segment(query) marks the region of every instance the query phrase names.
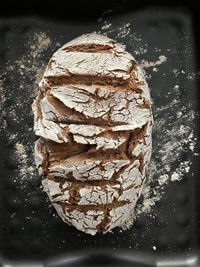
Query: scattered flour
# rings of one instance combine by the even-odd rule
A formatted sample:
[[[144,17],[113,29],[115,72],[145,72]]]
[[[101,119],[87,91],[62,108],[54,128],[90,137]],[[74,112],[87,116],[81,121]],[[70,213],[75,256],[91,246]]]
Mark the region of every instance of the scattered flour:
[[[4,120],[5,114],[4,105],[6,100],[4,90],[4,79],[3,75],[0,75],[0,120],[1,122],[0,133],[2,129],[5,128],[6,128],[6,123],[5,118]]]
[[[1,111],[0,115],[1,117],[1,113],[2,114],[5,101],[5,97],[4,93],[3,82],[1,75],[0,77],[0,113]]]
[[[16,60],[14,65],[9,66],[10,70],[18,68],[19,73],[23,76],[25,75],[24,79],[22,78],[21,86],[25,87],[27,82],[26,78],[27,78],[28,75],[32,75],[34,84],[35,84],[34,89],[36,89],[32,91],[32,93],[36,93],[38,89],[37,87],[40,80],[42,76],[46,66],[46,62],[45,62],[39,58],[41,57],[43,52],[45,51],[51,46],[52,42],[50,38],[44,33],[40,32],[41,33],[33,33],[35,34],[29,33],[27,36],[28,41],[27,42],[27,47],[30,47],[26,54],[20,58],[21,59]]]
[[[37,33],[29,32],[26,37],[26,42],[23,54],[14,61],[8,61],[5,68],[0,75],[0,115],[1,123],[0,132],[2,136],[6,136],[8,143],[13,145],[13,152],[17,161],[18,166],[17,170],[18,178],[13,182],[17,182],[21,188],[26,188],[28,185],[28,181],[31,182],[37,174],[35,167],[33,156],[33,144],[32,140],[34,135],[32,125],[32,116],[31,105],[36,92],[38,90],[37,85],[43,74],[48,59],[44,60],[43,57],[44,52],[55,48],[55,44],[52,44],[51,40],[46,33],[40,32]],[[10,83],[9,86],[9,90],[7,90],[7,85],[8,79]],[[13,92],[15,92],[15,101],[12,101],[13,97]],[[26,121],[31,119],[31,125]],[[20,131],[22,127],[24,131]]]
[[[135,218],[134,216],[133,216],[129,218],[129,220],[124,223],[120,228],[123,230],[127,230],[128,229],[134,224]]]
[[[158,178],[158,182],[160,186],[161,186],[168,182],[169,178],[169,175],[168,174],[164,174],[162,175]]]
[[[17,143],[15,144],[16,152],[16,153],[21,161],[26,161],[27,159],[27,157],[25,147],[23,144]]]
[[[153,71],[156,72],[158,72],[158,68],[157,67],[153,67]]]
[[[175,76],[175,77],[184,76],[186,76],[188,80],[196,80],[200,78],[200,71],[196,72],[192,72],[186,73],[183,69],[179,70],[175,68],[174,70],[173,68],[173,72]]]
[[[180,177],[178,173],[174,172],[173,172],[171,176],[171,181],[176,181],[180,180]]]
[[[141,66],[145,69],[149,68],[154,67],[153,70],[155,72],[159,71],[158,70],[158,68],[155,68],[155,67],[160,65],[166,62],[167,61],[167,57],[163,55],[160,55],[157,61],[153,62],[148,61],[146,60],[142,60],[141,62]]]
[[[101,29],[103,30],[107,30],[110,29],[112,25],[110,24],[112,23],[107,23],[106,20],[104,26],[103,25]]]
[[[29,165],[28,160],[28,156],[27,149],[25,145],[20,143],[16,143],[15,145],[16,153],[15,151],[18,160],[19,168],[18,167],[19,172],[20,180],[22,184],[24,180],[27,181],[28,177],[31,180],[30,178],[34,176],[35,174],[35,170],[34,165]]]
[[[101,29],[98,33],[107,35],[112,38],[116,39],[121,43],[123,44],[126,37],[127,38],[128,38],[130,47],[131,46],[134,46],[134,54],[137,55],[141,55],[146,54],[148,50],[147,48],[147,44],[142,39],[134,30],[133,26],[129,22],[121,24],[113,25],[107,20],[105,20],[102,25]]]

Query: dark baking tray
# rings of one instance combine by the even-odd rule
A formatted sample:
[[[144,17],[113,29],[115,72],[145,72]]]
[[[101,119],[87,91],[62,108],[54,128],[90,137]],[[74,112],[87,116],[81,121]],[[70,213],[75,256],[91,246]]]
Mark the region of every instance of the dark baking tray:
[[[14,145],[4,133],[0,139],[0,260],[0,266],[44,266],[48,267],[81,266],[200,266],[199,255],[200,235],[199,231],[200,207],[199,157],[196,157],[192,165],[193,176],[187,175],[181,182],[169,184],[163,197],[154,208],[153,212],[156,216],[143,215],[138,218],[135,226],[126,231],[114,230],[112,234],[100,235],[93,237],[80,232],[75,229],[65,225],[57,216],[53,216],[54,211],[47,199],[46,195],[40,189],[40,177],[37,176],[31,179],[31,183],[21,190],[13,182],[17,174],[18,165],[13,157]],[[25,36],[28,31],[46,31],[51,38],[63,43],[83,33],[98,31],[101,25],[101,20],[108,16],[115,22],[119,24],[125,21],[132,21],[136,30],[149,45],[146,56],[147,60],[155,57],[155,46],[166,52],[172,41],[176,44],[173,51],[168,52],[167,56],[169,60],[162,67],[163,72],[167,74],[161,78],[157,74],[149,80],[154,105],[161,107],[167,101],[171,101],[174,96],[172,91],[171,98],[166,99],[165,96],[173,84],[179,83],[184,89],[181,95],[183,103],[190,101],[194,111],[199,112],[199,87],[198,80],[190,80],[182,78],[174,78],[170,75],[172,68],[185,69],[189,73],[197,71],[200,63],[198,52],[200,48],[199,35],[200,30],[198,14],[192,2],[176,2],[172,5],[166,3],[162,5],[153,1],[149,4],[144,1],[100,1],[97,7],[93,1],[76,3],[70,7],[57,10],[54,2],[49,1],[47,5],[34,1],[31,9],[19,2],[11,6],[9,1],[0,12],[0,48],[1,66],[3,70],[6,62],[15,60],[18,54],[23,53],[19,48],[24,46]],[[7,114],[7,124],[10,131],[23,133],[23,142],[35,142],[34,132],[26,132],[27,128],[20,124],[16,125]],[[7,111],[17,98],[12,85],[13,77],[7,77],[7,84],[8,96],[5,107]],[[29,105],[24,107],[25,113],[23,120],[31,127],[33,123],[33,117],[29,115],[32,98]],[[198,137],[199,131],[199,117],[197,114],[193,129]],[[174,119],[173,114],[174,110],[171,110],[171,114],[163,114],[166,118],[166,124]],[[134,48],[129,45],[128,35],[124,41],[129,51],[134,54]],[[161,137],[158,133],[154,138],[154,143],[158,142]],[[46,61],[52,54],[44,54]],[[155,144],[154,155],[159,147]],[[17,86],[18,76],[14,77]],[[26,220],[27,216],[31,216],[30,220]],[[152,250],[153,246],[156,246],[156,251]],[[191,49],[187,54],[188,45]],[[23,96],[29,98],[28,94]],[[14,219],[11,214],[15,214]],[[184,38],[186,34],[188,38]],[[186,158],[190,156],[186,154]]]

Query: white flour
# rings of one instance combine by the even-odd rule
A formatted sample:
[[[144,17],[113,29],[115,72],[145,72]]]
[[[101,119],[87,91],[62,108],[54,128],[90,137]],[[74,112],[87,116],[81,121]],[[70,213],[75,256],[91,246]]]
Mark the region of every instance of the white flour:
[[[166,62],[167,60],[166,56],[162,55],[160,55],[157,61],[153,62],[152,62],[145,60],[141,60],[141,67],[145,68],[143,69],[154,67],[153,70],[155,72],[159,71],[158,70],[158,68],[155,68],[155,67],[160,65]]]
[[[133,45],[134,47],[134,54],[137,55],[142,55],[147,53],[148,49],[147,45],[136,32],[134,32],[133,28],[129,22],[125,23],[124,23],[121,25],[112,25],[110,21],[109,23],[106,19],[101,28],[101,29],[98,33],[107,35],[110,37],[114,39],[117,39],[120,43],[124,44],[124,40],[128,37],[129,41],[129,45]]]
[[[31,104],[37,90],[37,85],[42,76],[42,75],[47,63],[42,60],[41,57],[46,50],[50,48],[51,44],[50,38],[44,33],[40,32],[41,33],[28,33],[27,36],[26,52],[14,62],[8,62],[4,71],[0,75],[0,112],[1,126],[0,130],[1,134],[7,137],[9,143],[14,144],[13,151],[18,164],[17,173],[18,178],[13,182],[17,182],[21,188],[26,188],[29,181],[30,185],[34,180],[34,178],[37,174],[35,167],[33,156],[33,145],[27,137],[33,132],[33,128],[27,125],[26,116],[32,117]],[[7,91],[6,78],[11,78],[17,74],[18,78],[12,81],[11,87]],[[6,105],[7,100],[9,101],[12,95],[9,95],[9,91],[15,91],[15,101],[12,101],[8,108]],[[7,124],[7,120],[14,122],[14,126],[10,129]],[[21,124],[19,132],[14,128],[17,127]],[[24,131],[20,131],[22,127]]]

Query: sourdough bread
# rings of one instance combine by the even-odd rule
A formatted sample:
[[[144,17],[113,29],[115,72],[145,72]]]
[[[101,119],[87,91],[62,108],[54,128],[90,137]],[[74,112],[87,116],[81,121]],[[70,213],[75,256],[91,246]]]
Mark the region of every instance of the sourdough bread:
[[[66,44],[57,51],[50,60],[39,85],[39,92],[32,106],[34,114],[34,131],[39,137],[35,145],[35,161],[41,175],[43,187],[63,221],[74,226],[79,230],[93,235],[99,232],[105,233],[115,227],[120,226],[133,216],[136,203],[141,194],[146,178],[146,172],[151,155],[151,144],[152,120],[151,103],[148,86],[143,73],[140,67],[131,54],[126,51],[124,46],[105,36],[93,33],[80,36]]]

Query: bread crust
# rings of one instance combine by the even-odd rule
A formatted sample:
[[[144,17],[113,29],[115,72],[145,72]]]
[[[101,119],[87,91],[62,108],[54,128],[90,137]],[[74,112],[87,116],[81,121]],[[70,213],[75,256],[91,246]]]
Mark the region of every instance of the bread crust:
[[[39,86],[39,92],[32,106],[34,117],[34,131],[40,137],[35,144],[35,161],[40,173],[43,177],[42,184],[54,206],[64,222],[74,226],[79,230],[93,235],[99,232],[105,233],[116,227],[121,225],[133,216],[135,204],[140,196],[146,179],[146,170],[150,160],[152,143],[151,136],[153,122],[151,108],[151,101],[148,87],[143,73],[133,56],[126,51],[124,46],[107,37],[93,33],[81,36],[67,43],[56,52],[49,62]]]

